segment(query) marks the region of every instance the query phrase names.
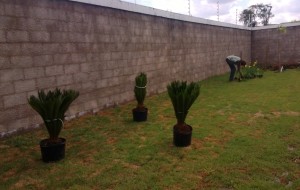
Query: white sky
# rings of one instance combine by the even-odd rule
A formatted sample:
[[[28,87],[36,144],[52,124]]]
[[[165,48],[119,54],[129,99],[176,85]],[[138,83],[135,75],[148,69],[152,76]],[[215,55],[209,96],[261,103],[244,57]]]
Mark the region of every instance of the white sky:
[[[238,13],[238,18],[241,11],[247,8],[251,5],[254,5],[259,3],[268,4],[272,4],[272,12],[275,16],[270,19],[270,24],[277,24],[285,22],[290,22],[296,20],[300,21],[300,9],[299,0],[219,0],[219,21],[229,23],[236,24],[236,13]],[[155,8],[188,15],[189,13],[189,0],[121,0],[127,2],[134,3]],[[190,4],[191,6],[190,11],[192,16],[214,20],[218,21],[217,14],[217,4],[218,0],[190,0]],[[237,21],[239,25],[243,25]]]

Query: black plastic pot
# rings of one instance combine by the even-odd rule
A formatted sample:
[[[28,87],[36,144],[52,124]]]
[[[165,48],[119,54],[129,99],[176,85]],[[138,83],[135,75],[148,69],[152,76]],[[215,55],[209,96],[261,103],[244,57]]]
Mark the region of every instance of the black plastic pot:
[[[188,132],[181,132],[177,130],[176,129],[174,125],[173,130],[173,142],[175,146],[180,147],[185,147],[190,145],[191,144],[192,130],[193,130],[191,126],[187,125],[190,129],[190,131]]]
[[[138,122],[145,121],[147,120],[148,110],[147,108],[144,108],[144,110],[141,110],[136,108],[132,110],[133,118],[133,120]]]
[[[49,142],[49,139],[45,139],[41,141],[40,142],[40,147],[41,151],[42,159],[44,162],[55,162],[60,160],[64,158],[65,156],[65,146],[66,140],[63,138],[59,138],[60,140],[60,142],[56,142],[56,143]]]

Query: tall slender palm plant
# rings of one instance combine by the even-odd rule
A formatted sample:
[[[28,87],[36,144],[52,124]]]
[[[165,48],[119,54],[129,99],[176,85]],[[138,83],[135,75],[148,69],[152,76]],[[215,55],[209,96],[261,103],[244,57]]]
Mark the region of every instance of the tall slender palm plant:
[[[63,121],[65,117],[65,113],[68,109],[71,103],[79,96],[79,92],[72,90],[65,90],[61,91],[61,90],[56,88],[53,92],[51,90],[46,93],[42,90],[38,92],[38,96],[37,97],[32,95],[28,100],[28,102],[30,105],[42,118],[49,134],[49,141],[52,142],[57,142],[59,138],[58,137],[63,126]]]
[[[147,77],[146,74],[142,72],[135,78],[135,86],[134,91],[135,97],[138,103],[137,106],[138,109],[144,109],[144,102],[146,94]]]

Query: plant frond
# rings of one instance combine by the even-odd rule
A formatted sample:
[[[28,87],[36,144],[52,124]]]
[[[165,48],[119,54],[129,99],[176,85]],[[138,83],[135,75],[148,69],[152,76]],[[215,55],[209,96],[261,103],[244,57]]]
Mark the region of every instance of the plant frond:
[[[59,137],[58,136],[61,130],[62,126],[61,120],[62,121],[63,121],[65,116],[65,113],[68,109],[71,103],[79,96],[79,92],[72,90],[65,90],[61,91],[60,89],[56,88],[55,90],[51,91],[51,90],[46,93],[43,90],[39,91],[37,97],[35,96],[31,96],[28,100],[29,105],[41,116],[44,122],[50,137],[50,139],[54,139]]]
[[[200,93],[200,86],[198,83],[192,82],[188,85],[186,81],[174,81],[167,85],[168,94],[171,99],[175,114],[178,121],[184,123],[186,117],[190,108],[199,95]]]

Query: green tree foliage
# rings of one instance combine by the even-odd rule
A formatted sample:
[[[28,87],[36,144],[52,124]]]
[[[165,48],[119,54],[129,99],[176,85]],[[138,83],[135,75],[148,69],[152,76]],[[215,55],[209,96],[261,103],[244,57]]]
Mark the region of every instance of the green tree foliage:
[[[269,19],[275,16],[274,15],[271,11],[272,10],[272,6],[269,4],[258,4],[253,7],[258,11],[256,11],[257,15],[261,20],[261,24],[265,26],[269,24]]]
[[[251,5],[248,9],[244,9],[240,15],[239,20],[240,21],[246,26],[253,27],[257,26],[259,23],[265,26],[269,24],[269,19],[275,16],[274,15],[271,11],[272,10],[272,6],[269,4],[257,4],[255,5]],[[255,20],[258,19],[259,19],[259,21]]]
[[[239,21],[242,22],[243,22],[244,25],[250,27],[255,27],[257,25],[256,16],[256,15],[253,10],[249,8],[250,9],[244,9],[240,15]]]

